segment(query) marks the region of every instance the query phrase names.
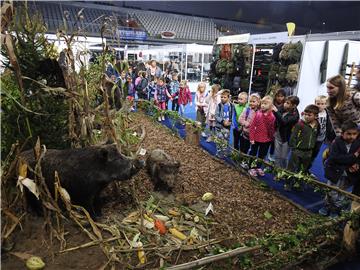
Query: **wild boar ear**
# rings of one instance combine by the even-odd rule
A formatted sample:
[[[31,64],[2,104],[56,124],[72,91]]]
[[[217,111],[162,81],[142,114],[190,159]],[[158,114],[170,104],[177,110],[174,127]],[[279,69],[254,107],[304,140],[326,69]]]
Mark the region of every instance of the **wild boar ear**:
[[[99,155],[101,160],[106,161],[108,160],[109,156],[109,152],[107,148],[101,148],[100,151]]]
[[[181,163],[177,161],[175,163],[175,167],[178,168],[180,167]]]

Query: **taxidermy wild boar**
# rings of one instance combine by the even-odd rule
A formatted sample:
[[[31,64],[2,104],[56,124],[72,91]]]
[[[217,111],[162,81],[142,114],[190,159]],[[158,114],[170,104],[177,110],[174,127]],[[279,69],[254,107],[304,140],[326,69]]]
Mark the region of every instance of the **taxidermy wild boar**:
[[[171,191],[175,184],[178,172],[179,172],[180,163],[166,153],[161,149],[154,149],[150,154],[146,161],[147,170],[155,187],[155,190],[164,190]]]
[[[46,183],[51,193],[54,194],[54,172],[57,171],[60,179],[61,186],[66,189],[70,196],[72,203],[83,206],[93,216],[101,215],[101,204],[99,199],[101,191],[113,181],[117,181],[128,180],[140,170],[144,166],[144,162],[134,158],[130,158],[125,156],[119,152],[115,144],[108,144],[110,145],[94,146],[76,149],[68,149],[62,150],[48,149],[45,154],[41,162],[42,173]],[[24,160],[33,168],[35,167],[35,160],[33,150],[29,150],[21,153],[20,157]],[[31,194],[29,205],[40,214],[41,205],[39,201]]]

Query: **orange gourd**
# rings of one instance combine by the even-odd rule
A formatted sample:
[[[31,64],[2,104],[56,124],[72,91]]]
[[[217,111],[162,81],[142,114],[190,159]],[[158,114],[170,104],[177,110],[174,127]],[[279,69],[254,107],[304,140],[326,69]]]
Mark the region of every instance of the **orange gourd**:
[[[164,224],[161,220],[157,219],[155,221],[155,228],[157,228],[158,229],[160,234],[162,234],[162,235],[166,233],[166,228]]]

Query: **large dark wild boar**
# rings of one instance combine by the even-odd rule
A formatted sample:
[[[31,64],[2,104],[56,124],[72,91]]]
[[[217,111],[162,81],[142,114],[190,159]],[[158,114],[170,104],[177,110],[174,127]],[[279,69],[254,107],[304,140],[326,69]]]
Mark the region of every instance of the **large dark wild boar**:
[[[144,166],[144,162],[137,159],[131,159],[121,154],[114,143],[109,145],[95,146],[76,149],[57,150],[51,149],[47,150],[41,163],[42,173],[50,192],[54,195],[54,172],[57,171],[59,175],[61,186],[66,189],[70,196],[72,203],[80,205],[87,209],[92,216],[101,215],[101,204],[99,198],[101,192],[107,185],[113,181],[118,181],[130,179],[134,175]],[[20,157],[24,159],[31,167],[35,168],[35,161],[33,151],[29,150],[21,153]],[[40,205],[30,205],[36,208]],[[34,204],[34,200],[31,200],[30,204]]]
[[[155,187],[155,190],[164,190],[171,191],[175,184],[177,175],[179,171],[180,163],[176,161],[161,149],[154,149],[150,154],[146,161],[147,170]]]

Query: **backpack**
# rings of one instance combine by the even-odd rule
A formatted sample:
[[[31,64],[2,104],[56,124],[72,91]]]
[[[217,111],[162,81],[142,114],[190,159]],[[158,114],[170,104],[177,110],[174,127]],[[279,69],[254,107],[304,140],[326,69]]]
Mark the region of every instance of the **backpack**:
[[[229,74],[233,74],[235,72],[235,68],[234,63],[233,61],[229,61],[226,66],[226,73]]]
[[[234,77],[233,82],[233,88],[237,90],[238,90],[242,87],[240,87],[241,79],[239,76],[235,76],[237,77]]]
[[[235,62],[236,61],[242,58],[242,45],[240,44],[233,44],[232,47],[232,58]]]
[[[297,82],[298,78],[299,70],[299,65],[297,64],[292,64],[288,66],[287,72],[285,78],[288,82],[289,84],[293,84]]]
[[[227,61],[226,59],[221,59],[217,62],[216,67],[216,74],[221,75],[221,74],[225,74],[226,73]]]
[[[279,69],[278,80],[281,85],[284,85],[286,82],[286,76],[288,68],[289,67],[281,65]]]
[[[245,59],[249,60],[250,56],[251,58],[252,47],[250,45],[246,45],[242,47],[242,55]]]
[[[230,60],[231,58],[231,45],[229,44],[226,44],[222,45],[222,46],[220,54],[220,58],[223,59]]]
[[[146,78],[142,78],[140,83],[136,86],[136,89],[139,93],[140,91],[144,92],[148,84],[147,80]]]
[[[284,64],[293,64],[299,62],[301,58],[303,47],[302,43],[299,40],[297,43],[293,43],[285,44],[282,46],[282,50],[280,51],[279,58]]]
[[[273,80],[277,78],[278,76],[279,71],[280,67],[280,64],[275,62],[271,64],[268,76],[269,78],[269,79]]]

